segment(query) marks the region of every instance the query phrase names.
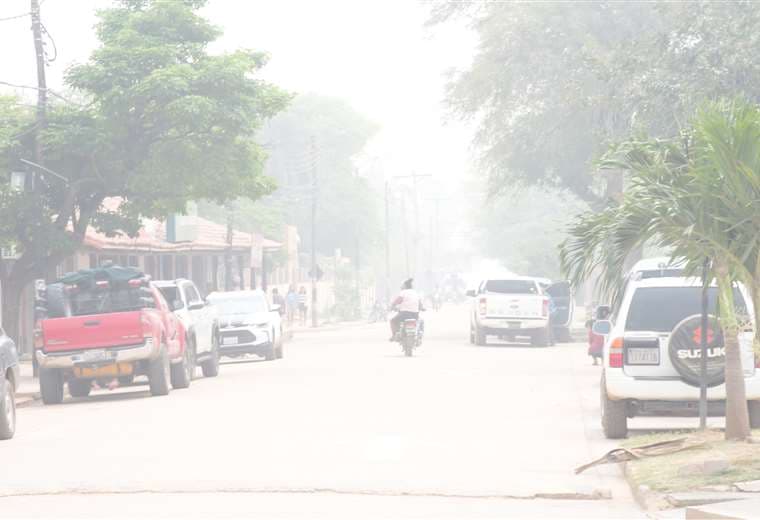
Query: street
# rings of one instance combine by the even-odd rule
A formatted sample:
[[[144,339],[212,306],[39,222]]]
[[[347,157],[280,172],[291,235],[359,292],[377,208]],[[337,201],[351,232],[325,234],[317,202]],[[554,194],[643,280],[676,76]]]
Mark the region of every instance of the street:
[[[92,397],[52,406],[33,405],[19,410],[17,438],[0,445],[4,471],[0,492],[0,516],[16,518],[65,517],[75,518],[134,517],[190,518],[227,517],[306,518],[371,518],[642,517],[616,466],[603,466],[576,477],[572,469],[597,457],[617,444],[603,439],[598,412],[598,367],[591,366],[582,343],[538,349],[523,345],[472,346],[468,343],[466,307],[447,306],[439,313],[427,312],[427,338],[413,359],[403,357],[397,344],[388,343],[386,324],[351,324],[300,333],[287,345],[283,361],[225,361],[217,379],[196,378],[188,390],[175,390],[167,397],[150,397],[145,385],[94,393]]]

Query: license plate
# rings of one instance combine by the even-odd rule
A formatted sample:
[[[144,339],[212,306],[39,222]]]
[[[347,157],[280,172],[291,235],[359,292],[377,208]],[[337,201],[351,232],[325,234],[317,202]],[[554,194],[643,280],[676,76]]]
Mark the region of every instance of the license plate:
[[[223,340],[223,345],[237,345],[238,343],[238,338],[236,337],[224,337]]]
[[[106,351],[103,349],[99,349],[95,350],[87,350],[82,353],[82,361],[87,362],[97,362],[102,361],[106,359]]]
[[[630,365],[659,365],[660,361],[660,352],[658,348],[628,348],[626,351],[626,362]]]
[[[510,321],[507,323],[508,328],[514,329],[518,329],[521,328],[521,324],[520,322]]]

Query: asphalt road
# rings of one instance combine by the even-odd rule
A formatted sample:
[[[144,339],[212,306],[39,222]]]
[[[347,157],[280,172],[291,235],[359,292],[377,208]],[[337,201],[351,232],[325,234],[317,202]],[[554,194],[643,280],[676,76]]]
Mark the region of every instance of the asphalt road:
[[[427,313],[428,337],[413,359],[403,357],[397,345],[388,343],[386,325],[355,325],[298,335],[286,346],[285,359],[269,362],[250,360],[223,364],[219,378],[194,380],[190,388],[151,398],[144,386],[97,392],[87,399],[69,399],[59,406],[32,405],[19,410],[17,438],[0,444],[0,518],[362,518],[504,518],[508,517],[595,518],[644,517],[633,501],[617,467],[607,466],[576,476],[572,470],[616,445],[603,439],[598,418],[598,367],[591,366],[582,344],[537,349],[526,345],[470,346],[464,307],[449,307],[438,313]]]

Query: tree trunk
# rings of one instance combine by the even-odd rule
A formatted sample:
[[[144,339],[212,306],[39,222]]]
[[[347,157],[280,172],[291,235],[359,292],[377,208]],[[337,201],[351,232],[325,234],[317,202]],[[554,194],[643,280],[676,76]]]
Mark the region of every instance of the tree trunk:
[[[725,439],[730,440],[743,440],[748,438],[751,434],[744,376],[742,367],[740,346],[738,336],[740,329],[736,314],[733,296],[733,285],[728,267],[723,261],[716,259],[715,264],[715,269],[720,295],[720,315],[724,337],[726,355],[725,364],[726,410],[726,420]]]

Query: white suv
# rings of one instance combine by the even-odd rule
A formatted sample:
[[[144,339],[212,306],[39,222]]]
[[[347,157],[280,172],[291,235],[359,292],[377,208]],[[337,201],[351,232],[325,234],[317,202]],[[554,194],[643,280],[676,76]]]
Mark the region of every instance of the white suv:
[[[653,415],[671,413],[693,413],[698,409],[700,364],[701,306],[702,283],[698,278],[687,278],[676,268],[649,269],[637,265],[628,277],[623,296],[609,321],[596,322],[594,331],[606,334],[601,390],[602,424],[606,438],[621,438],[627,436],[627,418],[639,415]],[[711,412],[721,409],[725,399],[723,376],[725,360],[722,335],[715,319],[711,318],[708,334],[708,399]],[[739,335],[742,363],[752,426],[760,428],[760,361],[754,355],[752,346],[753,336],[751,320]],[[737,306],[750,321],[753,315],[751,300],[744,289],[736,288],[735,295]],[[715,314],[717,287],[708,289],[710,315]]]
[[[217,318],[215,309],[202,299],[199,291],[192,281],[185,279],[178,279],[153,282],[163,295],[172,310],[182,324],[186,332],[186,339],[193,365],[200,365],[204,376],[213,377],[218,375],[220,354],[217,342]]]

